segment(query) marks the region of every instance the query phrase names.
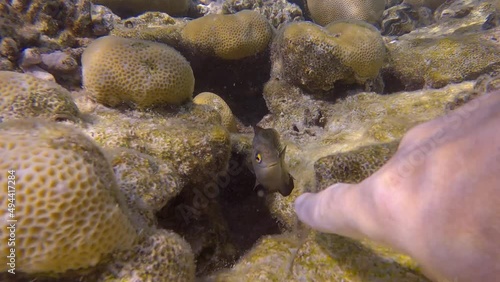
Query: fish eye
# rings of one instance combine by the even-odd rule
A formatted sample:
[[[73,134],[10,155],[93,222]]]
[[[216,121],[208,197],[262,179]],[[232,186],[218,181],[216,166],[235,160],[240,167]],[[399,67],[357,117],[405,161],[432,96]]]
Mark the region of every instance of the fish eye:
[[[258,162],[256,163],[261,163],[262,162],[262,158],[260,153],[256,153],[255,158],[255,160]]]

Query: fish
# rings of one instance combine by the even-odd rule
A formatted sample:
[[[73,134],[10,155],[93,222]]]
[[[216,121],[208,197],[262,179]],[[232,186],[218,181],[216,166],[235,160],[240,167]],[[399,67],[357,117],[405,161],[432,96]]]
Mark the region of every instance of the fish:
[[[271,128],[265,129],[255,125],[254,130],[254,136],[252,144],[252,153],[251,157],[252,166],[256,179],[254,190],[259,186],[262,186],[267,193],[279,192],[281,195],[286,196],[290,195],[294,187],[294,178],[289,173],[285,161],[286,146],[282,147],[280,141],[278,132],[274,129]]]

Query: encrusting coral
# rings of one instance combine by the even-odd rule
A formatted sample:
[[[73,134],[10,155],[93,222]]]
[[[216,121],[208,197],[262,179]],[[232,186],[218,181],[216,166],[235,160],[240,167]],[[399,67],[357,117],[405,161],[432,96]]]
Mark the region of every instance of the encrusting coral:
[[[386,43],[389,60],[383,71],[385,78],[396,78],[405,90],[413,90],[425,87],[439,88],[449,84],[476,79],[481,75],[500,71],[500,43],[497,39],[500,35],[500,30],[497,26],[498,13],[495,7],[495,1],[471,0],[448,1],[439,7],[435,12],[436,23],[429,26],[417,29],[410,33],[399,37]]]
[[[188,22],[181,32],[182,40],[187,47],[203,54],[229,60],[235,60],[254,55],[263,51],[268,47],[273,35],[273,28],[264,17],[255,11],[245,10],[232,15],[225,15],[211,14]]]
[[[176,196],[180,192],[183,187],[180,183],[179,177],[172,165],[146,154],[143,154],[133,150],[121,148],[115,149],[108,149],[106,153],[117,177],[118,183],[121,191],[131,198],[135,207],[147,209],[156,212],[165,206],[169,200]]]
[[[173,16],[187,16],[187,15],[192,4],[190,0],[147,0],[149,1],[137,0],[92,0],[92,2],[96,4],[103,5],[111,9],[113,12],[122,17],[126,17],[135,16],[143,13],[149,11],[155,11],[167,13]]]
[[[40,79],[28,74],[24,74],[7,71],[0,71],[0,121],[4,121],[23,118],[36,117],[54,121],[59,120],[70,120],[75,121],[79,120],[80,113],[68,91],[56,83]]]
[[[172,231],[162,230],[158,230],[132,249],[117,253],[113,257],[113,262],[109,265],[108,270],[101,274],[99,281],[194,281],[195,277],[195,262],[193,253],[189,244],[180,236]]]
[[[193,98],[193,103],[201,105],[207,105],[216,109],[221,116],[222,120],[222,124],[228,131],[233,132],[237,132],[236,123],[234,116],[231,110],[225,101],[221,97],[214,93],[208,92],[203,92],[197,95]]]
[[[249,9],[258,12],[267,18],[270,23],[276,28],[279,29],[283,25],[293,21],[299,21],[304,20],[302,11],[299,6],[286,0],[247,0],[243,1],[237,0],[225,0],[222,5],[222,12],[225,14],[233,14],[243,10]]]
[[[141,109],[169,104],[177,105],[192,99],[194,87],[194,76],[189,63],[178,51],[164,44],[141,40],[123,38],[112,36],[105,36],[94,41],[86,48],[82,56],[82,65],[83,85],[94,99],[100,103],[112,107],[124,103],[137,107]]]
[[[117,250],[130,248],[137,238],[136,230],[130,220],[124,197],[119,190],[112,169],[100,148],[90,139],[74,127],[40,120],[17,120],[0,124],[0,167],[5,173],[0,174],[0,180],[3,184],[12,179],[11,185],[15,190],[2,189],[0,193],[0,203],[6,207],[11,203],[15,204],[14,218],[10,218],[6,215],[0,219],[2,226],[9,226],[8,219],[16,219],[15,236],[16,270],[27,273],[60,273],[68,270],[92,267],[101,261],[104,257]],[[0,250],[1,271],[7,271],[9,248],[5,243]],[[9,230],[3,227],[0,231],[0,239],[8,243]]]
[[[325,188],[336,183],[359,183],[379,169],[396,151],[400,142],[396,140],[392,142],[372,145],[359,148],[355,150],[331,155],[321,158],[315,162],[314,167],[317,183],[317,187]]]
[[[327,91],[333,89],[335,82],[342,81],[349,83],[354,83],[364,84],[377,78],[385,60],[386,52],[382,37],[376,28],[364,22],[358,21],[339,21],[330,24],[323,28],[315,24],[307,22],[292,23],[281,29],[273,43],[271,51],[271,59],[273,64],[272,76],[287,81],[292,84],[306,89],[310,91]]]
[[[117,110],[105,108],[101,106],[93,110],[92,126],[82,129],[99,144],[107,148],[116,148],[121,147],[136,150],[141,153],[150,155],[171,165],[180,178],[180,186],[189,183],[205,183],[210,180],[212,176],[223,170],[227,167],[231,149],[229,133],[221,124],[220,115],[213,108],[190,104],[182,107],[177,113],[161,115],[155,112],[145,112],[135,111],[121,112]]]
[[[292,233],[264,237],[259,240],[248,253],[241,258],[232,268],[208,277],[207,281],[322,281],[371,281],[375,280],[386,281],[428,281],[415,270],[415,263],[406,256],[397,254],[385,248],[381,248],[368,242],[361,243],[335,235],[301,230],[299,236]]]
[[[500,35],[499,29],[459,35],[461,34],[426,39],[414,38],[411,33],[401,37],[398,41],[387,44],[391,62],[384,70],[384,73],[389,73],[400,80],[408,90],[418,89],[424,86],[439,88],[451,83],[456,83],[476,78],[485,73],[500,71],[500,44],[495,38]]]
[[[128,18],[124,20],[118,21],[115,23],[114,28],[110,33],[110,35],[127,38],[147,40],[166,44],[176,49],[180,48],[181,42],[181,36],[180,32],[185,25],[185,21],[179,19],[175,19],[167,14],[158,12],[147,12],[136,17]]]
[[[359,20],[374,23],[379,22],[385,7],[385,0],[310,0],[305,0],[309,12],[312,19],[318,24],[324,26],[332,22],[340,20]]]

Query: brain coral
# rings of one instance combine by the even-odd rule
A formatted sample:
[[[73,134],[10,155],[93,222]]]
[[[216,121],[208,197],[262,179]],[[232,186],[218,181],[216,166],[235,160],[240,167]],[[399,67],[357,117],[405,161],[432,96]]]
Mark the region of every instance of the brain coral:
[[[272,75],[304,88],[310,91],[327,91],[332,89],[335,82],[342,81],[350,83],[355,82],[362,84],[376,79],[384,62],[386,54],[384,43],[382,37],[376,28],[362,21],[339,21],[330,24],[323,28],[315,24],[306,22],[291,23],[281,30],[273,43],[271,51],[271,59],[273,64]]]
[[[272,38],[273,30],[271,26],[263,16],[254,11],[245,10],[232,15],[211,14],[191,21],[185,26],[181,32],[182,39],[187,46],[197,51],[224,59],[235,60],[250,56],[261,52],[265,50]]]
[[[335,21],[342,20],[360,20],[373,23],[378,22],[381,17],[385,7],[385,0],[306,0],[307,8],[312,19],[318,24],[323,26]]]
[[[105,256],[116,250],[131,247],[136,238],[136,232],[125,211],[123,195],[118,190],[112,169],[98,146],[81,132],[66,125],[36,120],[17,120],[0,124],[0,168],[3,172],[0,176],[0,182],[7,186],[7,179],[15,181],[9,183],[16,191],[9,194],[6,186],[0,191],[0,203],[6,208],[10,202],[15,204],[14,219],[17,219],[15,233],[16,270],[27,273],[44,272],[59,273],[68,270],[94,266]],[[6,271],[9,247],[3,242],[0,251],[0,271]],[[9,230],[3,227],[0,231],[0,239],[4,242],[8,242]],[[0,219],[1,226],[9,226],[8,217],[5,213]]]
[[[82,65],[83,85],[97,102],[110,106],[116,106],[121,103],[125,103],[142,108],[152,107],[163,104],[180,104],[191,99],[194,88],[194,75],[188,61],[176,50],[164,44],[134,39],[128,39],[111,36],[107,36],[98,39],[91,43],[85,50],[82,56]]]
[[[39,117],[52,120],[66,119],[75,120],[79,118],[79,111],[67,90],[55,83],[43,80],[27,74],[5,71],[0,71],[0,120],[18,119],[25,117]]]
[[[225,101],[219,96],[213,93],[209,92],[202,92],[196,96],[193,100],[194,104],[199,104],[208,105],[215,108],[219,113],[222,119],[222,124],[231,132],[235,132],[237,131],[235,119],[231,110]]]

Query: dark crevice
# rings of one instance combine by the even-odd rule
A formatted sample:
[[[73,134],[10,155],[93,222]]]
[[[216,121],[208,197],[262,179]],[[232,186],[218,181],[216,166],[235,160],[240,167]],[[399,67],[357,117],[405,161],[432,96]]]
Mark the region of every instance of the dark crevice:
[[[236,117],[245,125],[254,125],[261,120],[263,116],[267,114],[268,110],[264,99],[262,95],[264,84],[269,80],[271,65],[269,59],[269,51],[264,53],[239,60],[223,60],[216,58],[208,58],[202,59],[195,57],[192,59],[188,58],[196,78],[194,96],[202,92],[212,92],[222,97],[229,106]]]
[[[258,196],[254,190],[255,176],[247,169],[245,156],[233,153],[230,163],[230,171],[221,174],[217,180],[219,193],[206,198],[204,208],[200,208],[194,204],[193,197],[196,193],[192,193],[199,185],[185,188],[181,194],[169,202],[167,206],[157,213],[159,227],[172,230],[186,239],[191,245],[196,255],[197,271],[197,276],[204,276],[232,265],[256,243],[262,236],[272,234],[279,234],[280,230],[277,222],[272,217],[265,203],[265,199]],[[198,195],[197,203],[203,203]]]

